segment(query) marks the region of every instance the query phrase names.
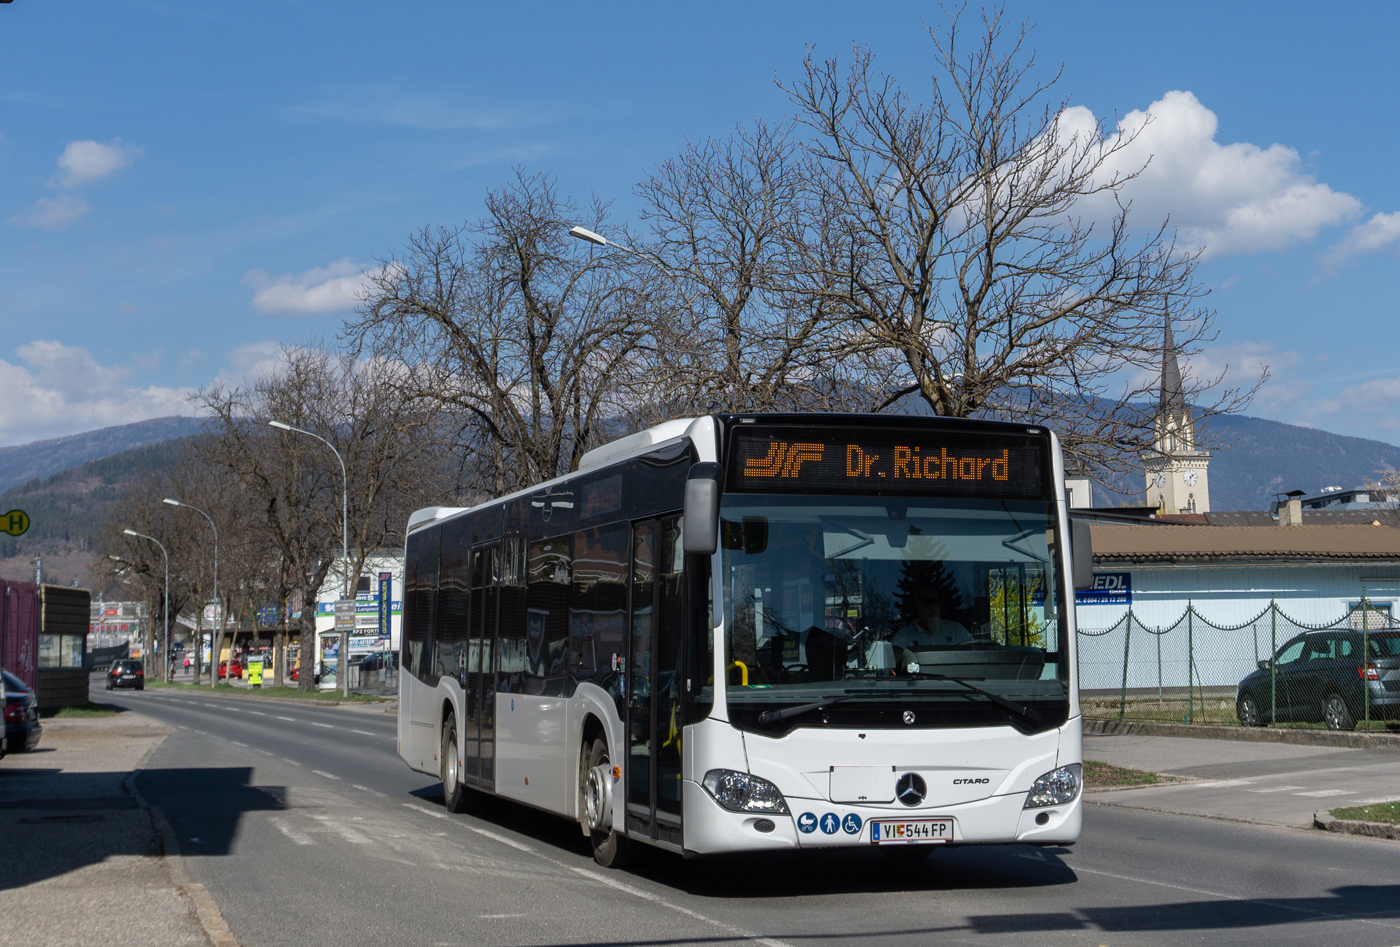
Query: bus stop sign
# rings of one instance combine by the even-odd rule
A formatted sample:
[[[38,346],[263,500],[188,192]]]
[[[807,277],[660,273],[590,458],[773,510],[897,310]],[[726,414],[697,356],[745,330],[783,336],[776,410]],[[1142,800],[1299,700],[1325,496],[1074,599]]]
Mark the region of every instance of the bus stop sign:
[[[355,630],[356,601],[352,599],[340,599],[335,602],[335,631],[339,633],[349,633]]]
[[[28,531],[30,524],[30,517],[22,510],[12,510],[0,516],[0,531],[13,536],[19,536]]]

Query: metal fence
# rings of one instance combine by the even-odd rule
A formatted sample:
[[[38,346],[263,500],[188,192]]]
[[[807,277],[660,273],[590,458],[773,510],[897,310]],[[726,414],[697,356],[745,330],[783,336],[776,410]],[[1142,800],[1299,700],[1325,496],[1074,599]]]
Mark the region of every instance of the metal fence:
[[[1400,657],[1400,635],[1385,635],[1400,628],[1387,609],[1369,604],[1363,592],[1357,604],[1333,622],[1309,625],[1289,617],[1273,602],[1251,620],[1234,625],[1218,625],[1205,618],[1190,603],[1179,619],[1165,626],[1145,625],[1131,609],[1109,627],[1078,629],[1081,701],[1086,715],[1195,724],[1238,724],[1237,691],[1245,678],[1267,661],[1262,680],[1238,695],[1252,698],[1260,723],[1326,723],[1329,712],[1343,715],[1332,725],[1368,727],[1391,711],[1383,699],[1389,690],[1400,699],[1400,680],[1386,680],[1369,665],[1376,657]],[[1299,653],[1279,655],[1279,649],[1308,631],[1333,631],[1346,634],[1314,636],[1290,649]]]

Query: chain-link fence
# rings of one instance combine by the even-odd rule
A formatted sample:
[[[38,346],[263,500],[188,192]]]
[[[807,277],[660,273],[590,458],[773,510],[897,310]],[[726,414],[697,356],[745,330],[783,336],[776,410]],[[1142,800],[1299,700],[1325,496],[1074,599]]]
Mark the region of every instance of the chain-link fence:
[[[1400,716],[1400,626],[1385,607],[1369,603],[1364,596],[1335,621],[1320,625],[1306,624],[1289,617],[1273,602],[1253,619],[1236,625],[1218,625],[1206,619],[1190,604],[1176,622],[1158,628],[1144,624],[1132,610],[1106,629],[1079,629],[1079,662],[1081,701],[1086,716],[1201,724],[1325,724],[1335,729],[1380,727]]]

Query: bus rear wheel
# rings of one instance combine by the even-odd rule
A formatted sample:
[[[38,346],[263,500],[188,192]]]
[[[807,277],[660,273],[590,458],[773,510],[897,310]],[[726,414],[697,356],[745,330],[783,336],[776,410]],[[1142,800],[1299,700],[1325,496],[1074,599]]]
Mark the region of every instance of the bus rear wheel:
[[[581,775],[583,795],[591,815],[584,816],[589,820],[589,835],[594,858],[604,868],[621,868],[633,862],[637,854],[637,844],[619,833],[612,827],[610,818],[603,820],[606,824],[594,825],[605,812],[610,816],[612,806],[605,803],[604,796],[612,790],[611,763],[606,738],[600,737],[591,744],[586,759],[587,765]]]

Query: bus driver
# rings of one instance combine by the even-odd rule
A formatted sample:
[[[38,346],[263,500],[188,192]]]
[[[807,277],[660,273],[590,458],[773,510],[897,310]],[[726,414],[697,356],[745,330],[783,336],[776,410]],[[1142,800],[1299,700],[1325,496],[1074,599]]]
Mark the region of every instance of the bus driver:
[[[941,618],[942,596],[938,589],[931,585],[923,585],[916,590],[912,598],[914,620],[895,632],[890,641],[897,648],[903,649],[966,644],[972,642],[972,636],[963,625],[954,620]]]

